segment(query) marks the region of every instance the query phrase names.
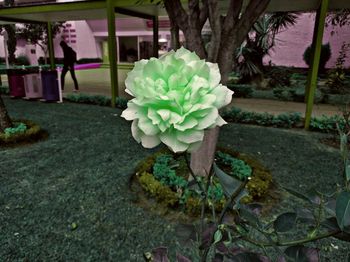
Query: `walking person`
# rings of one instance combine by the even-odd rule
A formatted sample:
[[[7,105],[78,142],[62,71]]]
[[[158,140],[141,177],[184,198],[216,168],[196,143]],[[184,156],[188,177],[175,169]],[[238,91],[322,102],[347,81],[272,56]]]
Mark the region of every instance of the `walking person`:
[[[72,91],[76,92],[79,90],[78,83],[76,77],[74,68],[74,64],[77,60],[77,56],[75,51],[69,46],[68,46],[66,42],[62,41],[61,40],[60,45],[63,51],[64,56],[63,63],[63,67],[61,75],[61,86],[62,90],[64,90],[65,78],[65,76],[68,71],[69,70],[74,83],[74,90]]]

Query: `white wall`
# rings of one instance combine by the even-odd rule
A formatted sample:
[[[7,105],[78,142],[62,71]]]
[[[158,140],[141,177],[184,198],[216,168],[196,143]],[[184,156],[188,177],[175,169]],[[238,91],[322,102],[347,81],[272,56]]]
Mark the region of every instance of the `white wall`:
[[[86,21],[77,21],[75,22],[75,26],[77,37],[77,42],[76,44],[77,48],[76,50],[78,59],[83,58],[95,58],[100,57],[98,50],[98,45],[89,26]]]

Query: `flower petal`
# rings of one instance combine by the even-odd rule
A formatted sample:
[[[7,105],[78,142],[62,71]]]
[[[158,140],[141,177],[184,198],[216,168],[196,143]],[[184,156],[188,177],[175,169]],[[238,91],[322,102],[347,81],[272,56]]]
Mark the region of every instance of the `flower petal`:
[[[178,140],[184,143],[190,144],[203,141],[204,135],[204,131],[202,130],[188,130],[181,132],[177,132],[176,135]]]
[[[188,144],[182,142],[177,139],[176,134],[177,133],[168,130],[168,132],[162,133],[160,136],[160,140],[169,147],[172,151],[176,153],[179,152],[183,152],[187,150],[188,146]]]

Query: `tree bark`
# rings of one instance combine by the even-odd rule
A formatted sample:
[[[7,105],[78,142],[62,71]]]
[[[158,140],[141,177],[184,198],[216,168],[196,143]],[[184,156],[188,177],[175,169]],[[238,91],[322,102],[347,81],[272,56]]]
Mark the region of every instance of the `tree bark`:
[[[3,133],[6,128],[12,127],[12,123],[10,118],[9,118],[7,110],[2,99],[2,98],[0,94],[0,133]]]
[[[180,48],[180,42],[179,29],[178,25],[171,20],[170,19],[171,27],[170,29],[171,33],[171,49],[176,51],[176,50]]]

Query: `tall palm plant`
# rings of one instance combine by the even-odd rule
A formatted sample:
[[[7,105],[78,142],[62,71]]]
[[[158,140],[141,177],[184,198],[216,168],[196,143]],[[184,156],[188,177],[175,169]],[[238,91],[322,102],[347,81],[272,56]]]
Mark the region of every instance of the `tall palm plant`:
[[[238,68],[241,74],[245,78],[250,78],[257,75],[261,75],[264,71],[263,58],[270,53],[276,43],[276,34],[295,24],[299,14],[284,12],[275,12],[277,13],[268,14],[261,17],[256,21],[248,35],[246,36],[246,40],[238,51],[237,53],[238,63]]]

